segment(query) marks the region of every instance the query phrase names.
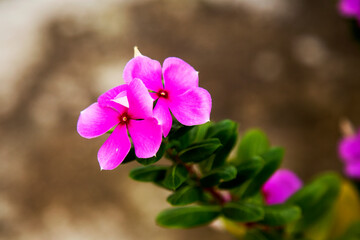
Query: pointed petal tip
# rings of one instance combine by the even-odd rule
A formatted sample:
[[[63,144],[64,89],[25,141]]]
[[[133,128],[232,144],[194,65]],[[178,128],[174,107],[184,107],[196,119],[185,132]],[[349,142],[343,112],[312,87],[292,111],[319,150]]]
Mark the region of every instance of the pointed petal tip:
[[[143,56],[139,50],[137,46],[134,46],[134,58],[139,56]]]

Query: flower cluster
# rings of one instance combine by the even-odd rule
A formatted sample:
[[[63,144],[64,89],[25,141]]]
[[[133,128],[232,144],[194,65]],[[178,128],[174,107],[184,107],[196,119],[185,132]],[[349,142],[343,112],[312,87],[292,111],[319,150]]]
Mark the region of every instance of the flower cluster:
[[[166,137],[169,133],[172,125],[172,114],[181,124],[189,126],[202,124],[210,120],[211,104],[211,97],[208,91],[198,86],[198,72],[192,67],[181,59],[173,57],[165,59],[162,68],[158,61],[139,55],[130,60],[125,67],[123,76],[125,83],[108,91],[100,96],[96,102],[81,112],[77,127],[78,133],[85,138],[94,138],[104,134],[114,127],[114,130],[98,152],[98,160],[102,170],[111,170],[117,167],[125,158],[133,144],[136,156],[140,158],[149,158],[154,156],[159,149],[162,141],[162,136]]]
[[[360,23],[360,0],[341,0],[339,3],[339,10],[343,16],[352,18],[356,18]]]
[[[345,137],[340,141],[339,146],[339,150],[338,148],[340,158],[342,159],[345,165],[345,167],[344,171],[347,176],[351,178],[358,179],[360,180],[360,131],[356,134],[355,134]]]

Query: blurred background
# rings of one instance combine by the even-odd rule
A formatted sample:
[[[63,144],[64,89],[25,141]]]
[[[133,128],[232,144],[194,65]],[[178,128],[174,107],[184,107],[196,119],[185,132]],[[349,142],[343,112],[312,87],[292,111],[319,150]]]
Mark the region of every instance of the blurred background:
[[[79,112],[96,100],[98,95],[122,82],[122,71],[126,62],[133,57],[133,46],[137,45],[142,53],[161,62],[168,56],[181,57],[200,72],[200,85],[210,91],[213,101],[212,120],[216,121],[228,118],[240,123],[240,134],[250,127],[260,127],[267,132],[274,145],[284,146],[286,150],[284,166],[296,171],[305,182],[320,171],[334,170],[342,173],[342,167],[337,156],[337,144],[340,137],[339,120],[348,117],[356,125],[360,125],[360,43],[356,41],[355,24],[338,15],[336,0],[104,0],[0,0],[0,225],[0,239],[37,239],[119,239],[124,240],[155,239],[159,240],[204,239],[232,239],[229,235],[204,227],[191,230],[167,230],[156,226],[154,219],[157,213],[168,206],[165,200],[168,193],[150,184],[134,182],[128,178],[128,171],[137,164],[122,165],[113,171],[100,171],[96,155],[106,136],[91,140],[82,139],[75,131]]]

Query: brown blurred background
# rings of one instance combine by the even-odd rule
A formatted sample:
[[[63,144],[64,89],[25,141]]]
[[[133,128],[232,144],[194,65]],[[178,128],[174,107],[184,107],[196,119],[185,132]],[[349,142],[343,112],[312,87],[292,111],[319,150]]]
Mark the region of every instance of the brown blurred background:
[[[60,239],[119,239],[123,240],[154,239],[158,240],[205,239],[232,239],[229,235],[206,227],[189,230],[166,230],[155,225],[154,219],[158,211],[169,206],[165,200],[168,193],[149,184],[134,182],[128,178],[128,171],[137,164],[122,165],[113,171],[99,171],[96,154],[106,137],[90,140],[83,139],[75,132],[79,112],[96,100],[99,94],[121,83],[123,67],[133,54],[133,46],[137,45],[143,54],[160,61],[169,56],[179,56],[200,71],[200,85],[209,90],[213,99],[212,120],[232,119],[239,122],[241,134],[249,127],[260,127],[268,133],[274,145],[286,147],[284,166],[293,169],[306,181],[319,171],[334,170],[341,172],[342,167],[337,157],[336,146],[340,136],[338,125],[340,118],[347,117],[360,126],[360,43],[356,41],[349,22],[338,15],[335,0],[135,0],[61,0],[0,0],[0,239]]]

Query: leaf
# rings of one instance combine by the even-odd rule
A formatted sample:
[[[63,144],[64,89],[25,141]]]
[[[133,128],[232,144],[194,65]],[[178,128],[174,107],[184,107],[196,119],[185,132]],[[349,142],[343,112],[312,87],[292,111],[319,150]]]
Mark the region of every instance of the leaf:
[[[184,207],[172,208],[164,210],[157,216],[156,220],[157,224],[164,227],[173,228],[188,228],[195,227],[207,224],[217,218],[220,214],[220,208],[216,206],[188,206]]]
[[[188,163],[189,162],[195,162],[197,163],[207,159],[208,158],[221,146],[220,141],[217,139],[208,139],[191,145],[186,149],[179,153],[179,156],[181,160]]]
[[[179,164],[175,164],[177,165],[174,165],[167,171],[163,184],[170,189],[174,189],[173,190],[177,189],[180,185],[186,181],[188,176],[188,172],[185,166]]]
[[[321,219],[326,213],[332,209],[336,199],[339,193],[340,187],[340,178],[335,174],[331,173],[327,173],[322,175],[309,184],[305,186],[293,195],[286,203],[296,205],[301,208],[302,214],[303,217],[296,223],[295,231],[302,231],[312,225],[317,221]]]
[[[217,123],[216,123],[209,127],[206,136],[206,138],[217,138],[219,139],[222,146],[216,151],[215,156],[212,163],[212,169],[216,168],[223,165],[224,164],[226,159],[229,155],[235,145],[238,135],[238,125],[236,122],[229,120],[224,120]]]
[[[163,141],[161,144],[159,149],[155,156],[150,158],[136,158],[137,162],[138,162],[143,165],[150,165],[155,163],[160,160],[163,156],[167,148],[167,144]]]
[[[272,175],[280,166],[282,161],[283,155],[284,152],[282,148],[273,148],[268,151],[262,155],[262,159],[263,158],[265,163],[264,167],[260,170],[252,180],[249,185],[246,189],[243,195],[243,197],[249,197],[253,196],[258,193],[263,185]]]
[[[355,222],[354,222],[343,235],[339,238],[336,240],[356,240],[360,239],[360,220]]]
[[[241,202],[243,203],[234,202],[230,202],[225,204],[222,210],[222,214],[227,218],[234,221],[241,222],[253,222],[258,221],[264,218],[264,212],[263,208],[259,205],[258,205],[251,203]]]
[[[240,186],[248,180],[255,176],[263,167],[264,165],[264,161],[262,158],[258,157],[254,157],[251,161],[248,161],[240,164],[237,168],[237,173],[236,178],[230,181],[228,181],[220,183],[219,188],[226,189],[230,189],[235,188]]]
[[[233,179],[236,177],[237,171],[235,167],[231,165],[227,165],[229,166],[224,166],[216,169],[212,171],[207,175],[203,177],[200,181],[202,186],[207,187],[209,187],[217,185],[221,182],[224,181],[228,181]]]
[[[135,160],[136,158],[135,151],[133,147],[132,147],[127,155],[121,164],[123,164],[131,162]]]
[[[280,226],[285,225],[298,219],[301,217],[301,210],[299,207],[292,205],[273,205],[271,206],[265,206],[264,208],[265,214],[264,219],[259,223],[265,224],[271,226]]]
[[[253,157],[258,156],[264,153],[269,149],[270,145],[269,141],[266,135],[261,130],[257,129],[252,129],[245,133],[245,135],[242,139],[241,141],[238,149],[236,162],[239,163],[251,160]]]
[[[167,198],[167,200],[171,205],[178,206],[190,204],[197,201],[201,199],[201,190],[197,187],[189,186],[185,186],[174,193]]]
[[[129,175],[130,177],[131,178],[137,181],[148,182],[156,182],[161,180],[164,179],[168,167],[162,166],[142,166],[144,167],[139,167],[131,170]]]

